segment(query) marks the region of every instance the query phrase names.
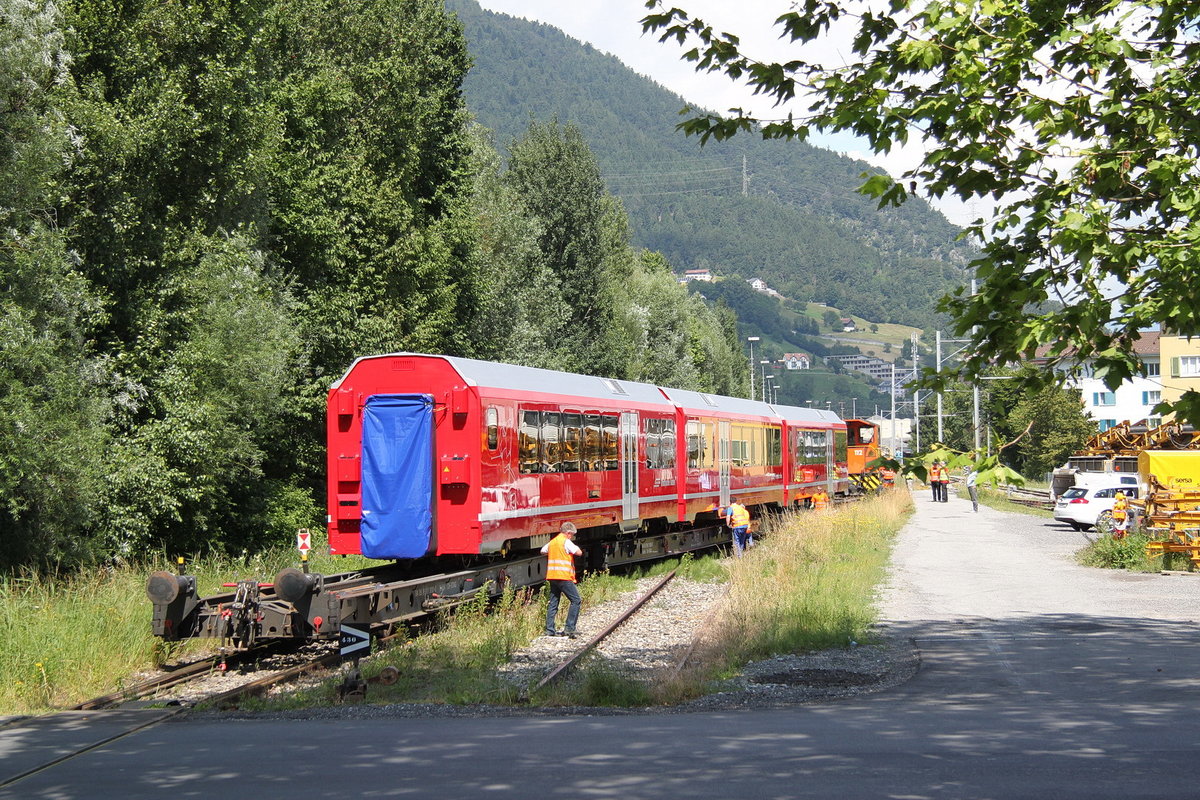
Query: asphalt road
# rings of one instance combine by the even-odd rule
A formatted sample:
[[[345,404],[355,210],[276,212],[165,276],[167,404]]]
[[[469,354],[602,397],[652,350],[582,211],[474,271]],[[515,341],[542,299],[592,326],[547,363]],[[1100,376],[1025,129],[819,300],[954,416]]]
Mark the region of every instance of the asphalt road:
[[[1135,575],[1079,567],[1071,558],[1084,536],[1050,521],[983,509],[976,515],[962,499],[934,505],[926,493],[917,495],[917,513],[898,540],[892,577],[880,601],[891,634],[912,640],[922,664],[913,680],[888,692],[835,702],[764,711],[583,717],[187,720],[157,725],[10,785],[2,798],[381,797],[700,798],[1188,798],[1200,795],[1200,700],[1195,677],[1200,671],[1196,576]]]

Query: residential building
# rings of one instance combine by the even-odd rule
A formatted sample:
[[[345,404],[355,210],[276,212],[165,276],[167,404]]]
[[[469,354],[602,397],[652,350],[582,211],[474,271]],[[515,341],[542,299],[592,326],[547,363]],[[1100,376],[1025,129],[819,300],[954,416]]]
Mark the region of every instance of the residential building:
[[[811,360],[809,355],[804,353],[786,353],[781,357],[781,362],[784,368],[788,370],[806,370],[811,368]]]
[[[838,363],[845,369],[863,373],[878,381],[890,381],[893,370],[893,363],[875,357],[858,354],[849,355],[830,355],[825,358],[826,363]]]
[[[1104,431],[1124,421],[1136,423],[1145,420],[1152,426],[1162,422],[1153,412],[1153,407],[1166,398],[1166,389],[1160,374],[1160,334],[1156,331],[1143,332],[1134,346],[1134,351],[1145,367],[1146,376],[1136,375],[1113,390],[1108,388],[1102,379],[1095,376],[1091,359],[1081,363],[1069,360],[1062,366],[1064,375],[1077,363],[1077,377],[1068,377],[1068,384],[1079,390],[1085,411],[1097,424],[1099,430]],[[1200,388],[1200,341],[1192,351],[1197,364],[1196,385]],[[1049,351],[1049,346],[1039,349],[1039,357]]]
[[[686,282],[696,281],[711,282],[714,280],[714,276],[709,269],[694,269],[685,271],[683,281]]]
[[[1178,401],[1187,390],[1200,391],[1200,338],[1190,338],[1163,332],[1160,339],[1161,391],[1161,400],[1169,402]]]

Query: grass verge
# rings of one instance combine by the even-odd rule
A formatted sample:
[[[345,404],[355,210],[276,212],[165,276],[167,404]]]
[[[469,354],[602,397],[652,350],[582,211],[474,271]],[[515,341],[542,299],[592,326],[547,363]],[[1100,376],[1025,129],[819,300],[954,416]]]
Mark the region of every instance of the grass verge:
[[[1075,553],[1077,560],[1081,565],[1100,568],[1123,569],[1134,572],[1158,572],[1164,570],[1194,571],[1190,559],[1185,553],[1166,553],[1160,557],[1152,558],[1146,554],[1146,545],[1152,538],[1143,532],[1136,531],[1121,539],[1115,539],[1107,535],[1099,535],[1090,544]]]
[[[885,574],[894,536],[912,511],[912,496],[906,491],[887,492],[846,508],[823,512],[785,516],[747,556],[731,563],[729,594],[697,654],[700,667],[689,680],[726,674],[749,661],[783,653],[807,652],[869,642],[876,617],[876,591]]]

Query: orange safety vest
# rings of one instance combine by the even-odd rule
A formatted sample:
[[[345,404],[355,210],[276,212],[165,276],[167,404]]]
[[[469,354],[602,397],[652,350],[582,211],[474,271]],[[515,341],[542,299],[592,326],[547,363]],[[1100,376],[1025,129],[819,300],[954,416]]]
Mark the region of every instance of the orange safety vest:
[[[815,510],[821,510],[827,508],[829,503],[829,496],[823,489],[812,496],[811,499]]]
[[[550,541],[547,553],[547,567],[546,580],[566,580],[575,581],[575,571],[573,558],[566,548],[567,537],[560,533]]]
[[[943,468],[939,466],[934,466],[930,468],[929,475],[930,482],[940,482],[946,480],[945,474]]]
[[[895,477],[895,472],[890,469],[883,469],[881,473],[882,480],[885,485],[893,485]]]
[[[734,528],[748,526],[750,523],[750,513],[744,506],[739,503],[733,503],[728,507],[728,512],[732,519],[730,526]]]

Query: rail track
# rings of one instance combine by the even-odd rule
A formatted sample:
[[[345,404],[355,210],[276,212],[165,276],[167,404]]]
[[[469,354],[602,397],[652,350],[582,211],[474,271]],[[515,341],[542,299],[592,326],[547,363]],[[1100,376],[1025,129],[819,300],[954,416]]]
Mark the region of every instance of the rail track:
[[[1053,511],[1054,503],[1048,490],[1033,490],[1020,487],[1004,486],[1001,488],[1009,501],[1022,505]]]
[[[625,612],[590,639],[580,648],[555,667],[536,683],[523,697],[527,702],[530,695],[548,686],[562,678],[605,639],[639,610],[675,577],[676,571],[672,570],[635,601]]]

